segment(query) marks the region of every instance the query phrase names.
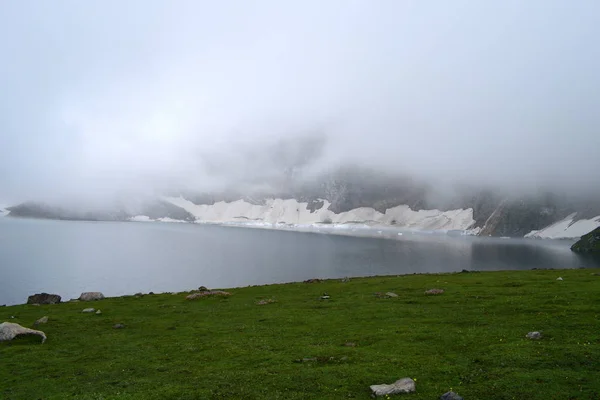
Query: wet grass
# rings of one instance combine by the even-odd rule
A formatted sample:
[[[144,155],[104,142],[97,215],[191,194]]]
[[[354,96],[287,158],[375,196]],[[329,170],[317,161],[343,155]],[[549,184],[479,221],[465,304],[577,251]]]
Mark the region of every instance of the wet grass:
[[[598,269],[416,275],[352,279],[348,282],[334,280],[308,284],[300,283],[231,289],[232,297],[185,300],[185,294],[161,294],[107,299],[90,303],[67,303],[43,306],[24,305],[0,308],[0,319],[30,327],[35,320],[47,314],[50,322],[40,327],[49,337],[43,346],[36,337],[24,337],[0,345],[0,399],[15,399],[368,399],[370,384],[390,383],[404,376],[417,379],[417,393],[399,396],[408,399],[436,399],[451,388],[467,399],[600,399],[600,278]],[[535,341],[524,338],[528,331],[543,331],[543,340]],[[91,306],[102,310],[102,315],[80,313],[83,308]],[[425,289],[444,288],[444,294],[424,295]],[[395,292],[399,297],[379,298],[375,292]],[[326,301],[319,298],[325,291],[332,297]],[[117,322],[126,325],[122,330],[112,328]],[[261,306],[256,302],[268,299],[274,300]]]

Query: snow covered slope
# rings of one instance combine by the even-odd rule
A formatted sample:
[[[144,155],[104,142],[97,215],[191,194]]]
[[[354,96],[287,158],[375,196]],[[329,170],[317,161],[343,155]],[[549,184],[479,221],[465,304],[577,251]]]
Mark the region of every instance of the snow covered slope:
[[[366,224],[370,226],[391,226],[413,230],[434,231],[467,230],[475,224],[472,209],[460,209],[447,211],[431,210],[414,211],[406,205],[402,205],[387,209],[384,214],[366,206],[337,214],[329,210],[331,203],[323,199],[321,208],[308,207],[308,203],[298,201],[294,199],[269,199],[260,205],[249,203],[243,200],[228,202],[221,201],[210,205],[204,204],[198,205],[182,197],[169,197],[164,199],[174,205],[182,208],[194,216],[197,222],[226,224],[271,225],[275,228],[278,224],[297,225],[324,224],[328,225],[351,224]]]
[[[576,213],[572,213],[564,219],[544,228],[540,230],[535,230],[525,235],[525,237],[532,238],[555,239],[565,239],[578,238],[590,232],[600,226],[600,216],[589,219],[583,219],[575,221]]]

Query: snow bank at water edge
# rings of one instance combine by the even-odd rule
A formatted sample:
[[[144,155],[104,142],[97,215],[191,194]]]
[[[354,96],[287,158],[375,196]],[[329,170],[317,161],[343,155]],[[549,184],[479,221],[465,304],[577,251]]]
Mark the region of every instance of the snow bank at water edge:
[[[210,205],[198,205],[181,197],[169,197],[164,200],[189,212],[201,223],[236,224],[247,226],[252,225],[279,229],[281,225],[288,225],[297,230],[317,227],[321,230],[327,229],[326,225],[334,225],[336,229],[353,229],[347,227],[358,224],[365,224],[371,227],[382,226],[392,226],[397,229],[404,229],[424,231],[465,231],[472,227],[475,223],[472,209],[460,209],[447,211],[431,210],[414,211],[407,206],[403,205],[387,209],[385,213],[381,213],[372,208],[366,207],[359,208],[337,214],[329,210],[330,204],[327,200],[323,200],[323,205],[320,209],[310,210],[307,202],[299,202],[294,199],[269,199],[262,205],[257,205],[241,200],[228,203],[223,201]]]
[[[568,239],[579,238],[600,226],[600,216],[590,219],[582,219],[574,222],[577,213],[573,213],[562,220],[540,230],[534,230],[524,236],[527,238],[558,239]]]
[[[139,215],[129,218],[130,223],[131,222],[158,222],[179,223],[186,223],[187,221],[173,219],[168,217],[159,218],[155,219],[151,219],[150,217],[143,215]]]

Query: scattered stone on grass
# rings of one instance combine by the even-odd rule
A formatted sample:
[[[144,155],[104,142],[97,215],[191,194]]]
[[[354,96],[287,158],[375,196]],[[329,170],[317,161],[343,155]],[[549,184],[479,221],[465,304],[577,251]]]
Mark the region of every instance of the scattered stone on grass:
[[[342,284],[343,283],[346,283],[350,281],[350,278],[349,277],[345,277],[341,279]]]
[[[440,400],[464,400],[463,397],[460,396],[456,393],[452,391],[451,391],[444,393],[440,398]]]
[[[310,278],[312,279],[305,280],[304,283],[320,283],[321,281],[320,279],[314,278]]]
[[[46,316],[44,316],[35,321],[33,325],[36,326],[42,324],[46,324],[48,321],[48,317]]]
[[[355,347],[357,346],[356,343],[352,342],[347,342],[343,345],[346,347]]]
[[[416,391],[416,386],[414,380],[410,378],[403,378],[398,380],[392,384],[387,384],[371,385],[370,388],[373,395],[378,396],[382,396],[398,394],[409,393]]]
[[[231,293],[223,291],[217,290],[213,290],[215,291],[210,291],[195,293],[191,294],[187,296],[186,297],[187,300],[192,300],[200,298],[215,296],[216,297],[227,297],[231,295]]]
[[[258,305],[265,305],[273,303],[277,302],[276,301],[272,299],[262,299],[255,303]]]
[[[379,298],[387,298],[398,297],[398,295],[392,292],[388,292],[384,293],[380,292],[375,292],[374,295]]]
[[[100,292],[84,292],[80,294],[79,300],[83,301],[87,301],[100,300],[105,298],[105,296]]]
[[[36,335],[42,337],[42,343],[46,342],[46,336],[44,332],[23,327],[19,324],[7,322],[2,322],[4,323],[0,323],[0,342],[5,341],[9,341],[20,335]]]
[[[444,293],[444,290],[442,289],[438,289],[435,288],[425,291],[426,296],[427,295],[436,295]]]
[[[531,332],[530,332],[525,336],[528,338],[534,340],[538,340],[542,338],[542,336],[541,332],[535,331]]]
[[[125,325],[120,323],[118,323],[112,326],[114,327],[112,328],[117,329],[121,329],[125,328]]]
[[[562,281],[563,281],[563,278],[561,277],[559,277],[555,280]]]
[[[321,300],[325,300],[330,299],[330,297],[327,293],[323,293],[323,294],[320,298]]]
[[[35,294],[28,297],[27,304],[56,304],[61,302],[61,296],[60,296],[56,294],[40,293],[39,294]]]
[[[96,310],[95,314],[97,315],[101,315],[102,313],[102,311],[98,309],[99,310]]]
[[[94,313],[96,310],[93,308],[86,308],[82,310],[82,313]]]

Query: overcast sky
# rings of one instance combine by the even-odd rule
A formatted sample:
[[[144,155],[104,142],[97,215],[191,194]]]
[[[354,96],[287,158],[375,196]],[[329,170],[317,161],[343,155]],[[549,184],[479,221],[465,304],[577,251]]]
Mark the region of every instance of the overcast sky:
[[[213,153],[235,161],[240,148],[268,149],[271,141],[314,135],[326,137],[319,167],[349,160],[395,171],[451,179],[532,184],[551,181],[562,184],[569,181],[585,186],[600,181],[600,5],[597,0],[432,1],[372,0],[133,1],[0,0],[0,202],[155,188],[183,184],[200,187],[215,179],[200,155]],[[250,161],[234,165],[247,171],[257,167]]]

